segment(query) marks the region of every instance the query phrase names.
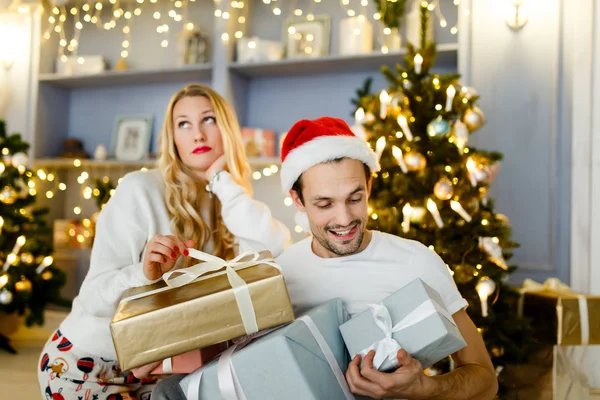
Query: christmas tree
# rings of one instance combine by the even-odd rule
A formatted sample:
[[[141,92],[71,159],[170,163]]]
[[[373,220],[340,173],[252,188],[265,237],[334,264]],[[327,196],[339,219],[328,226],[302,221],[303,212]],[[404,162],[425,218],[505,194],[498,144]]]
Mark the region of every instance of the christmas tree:
[[[58,291],[66,281],[65,274],[53,266],[51,239],[51,231],[43,217],[47,213],[47,209],[35,208],[36,192],[33,172],[26,167],[29,144],[23,141],[19,133],[7,136],[5,122],[0,119],[0,147],[2,154],[0,165],[0,261],[2,265],[0,272],[0,317],[15,313],[26,316],[25,322],[29,326],[36,324],[41,325],[44,321],[44,310],[49,303],[65,304]],[[0,347],[13,352],[6,337],[0,335]]]
[[[468,145],[469,137],[484,124],[484,115],[477,105],[478,95],[474,89],[460,84],[458,74],[436,74],[432,72],[436,55],[436,44],[428,41],[422,28],[420,49],[408,44],[403,66],[397,64],[395,70],[384,65],[382,71],[390,86],[380,93],[370,94],[371,79],[367,80],[355,100],[357,125],[355,133],[364,135],[379,156],[382,170],[374,176],[369,208],[371,228],[419,241],[437,252],[447,265],[462,295],[469,303],[468,312],[481,333],[499,374],[505,364],[524,362],[531,343],[531,329],[527,321],[517,317],[515,304],[519,295],[504,282],[516,267],[508,264],[512,249],[518,245],[510,239],[510,225],[507,217],[494,212],[494,202],[487,198],[488,189],[498,171],[501,154],[477,149]],[[427,27],[428,10],[425,3],[421,10],[421,27]],[[441,373],[449,368],[449,360],[434,367]]]

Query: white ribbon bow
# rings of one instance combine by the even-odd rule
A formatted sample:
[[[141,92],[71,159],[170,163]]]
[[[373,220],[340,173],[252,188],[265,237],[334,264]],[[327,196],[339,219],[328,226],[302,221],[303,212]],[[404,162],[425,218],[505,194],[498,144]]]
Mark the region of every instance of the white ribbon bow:
[[[433,300],[429,299],[420,305],[398,322],[396,325],[392,326],[392,320],[388,309],[381,303],[369,305],[374,317],[376,325],[381,329],[384,334],[384,338],[372,344],[372,345],[358,353],[363,359],[371,350],[375,350],[375,355],[373,361],[373,367],[378,370],[385,361],[389,361],[395,369],[400,367],[397,357],[397,352],[403,347],[391,336],[395,333],[417,324],[432,315],[439,313],[455,326],[456,324],[452,317],[446,309]]]
[[[168,286],[122,298],[121,303],[145,297],[184,286],[188,284],[212,278],[221,275],[226,274],[233,291],[243,324],[247,334],[258,332],[258,326],[254,309],[247,284],[236,271],[261,264],[267,264],[281,271],[281,267],[275,263],[272,257],[260,259],[260,254],[255,251],[247,251],[228,261],[221,258],[195,249],[188,248],[189,256],[196,259],[204,261],[187,268],[172,270],[163,274],[162,278]],[[247,261],[239,261],[249,256],[253,257]]]

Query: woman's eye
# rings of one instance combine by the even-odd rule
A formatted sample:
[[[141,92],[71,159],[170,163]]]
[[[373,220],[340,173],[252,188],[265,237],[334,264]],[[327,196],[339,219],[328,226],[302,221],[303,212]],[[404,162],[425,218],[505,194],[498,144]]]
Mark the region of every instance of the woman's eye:
[[[182,121],[178,123],[178,128],[183,128],[181,129],[189,127],[189,122],[185,121]]]
[[[211,124],[216,122],[216,121],[215,117],[211,116],[210,116],[203,118],[203,123],[211,123]]]

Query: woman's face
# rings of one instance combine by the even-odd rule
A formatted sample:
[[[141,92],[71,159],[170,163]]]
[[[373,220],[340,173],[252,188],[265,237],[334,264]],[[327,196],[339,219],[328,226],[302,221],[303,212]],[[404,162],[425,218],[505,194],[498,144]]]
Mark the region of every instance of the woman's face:
[[[180,158],[185,165],[200,175],[208,169],[218,158],[224,154],[222,136],[216,122],[214,110],[208,98],[201,96],[194,96],[181,98],[173,107],[173,128],[175,145]]]

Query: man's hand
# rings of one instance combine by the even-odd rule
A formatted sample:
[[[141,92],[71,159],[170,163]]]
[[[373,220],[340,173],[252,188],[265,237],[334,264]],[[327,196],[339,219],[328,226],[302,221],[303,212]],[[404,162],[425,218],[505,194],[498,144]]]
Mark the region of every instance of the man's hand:
[[[426,376],[423,371],[422,365],[403,350],[398,351],[397,356],[401,367],[392,373],[383,373],[376,370],[372,367],[374,352],[367,354],[360,369],[360,357],[356,357],[350,364],[346,375],[350,388],[354,393],[375,398],[394,398],[444,400],[490,400],[494,399],[498,389],[498,383],[493,365],[488,354],[481,335],[464,309],[454,313],[453,317],[467,345],[452,355],[455,362],[456,368],[448,373],[435,376]]]
[[[159,235],[153,237],[146,245],[146,253],[144,259],[143,269],[145,277],[149,280],[155,280],[159,278],[166,272],[170,271],[174,267],[177,260],[181,255],[188,256],[187,248],[192,248],[196,243],[192,240],[184,240],[172,235]]]
[[[420,394],[425,393],[426,378],[421,363],[408,354],[405,350],[402,349],[397,352],[398,361],[402,366],[392,373],[384,373],[373,368],[374,351],[370,351],[364,358],[362,368],[360,367],[361,357],[357,355],[349,365],[346,376],[351,391],[355,394],[371,397],[376,399],[387,398],[405,398],[418,399]]]

